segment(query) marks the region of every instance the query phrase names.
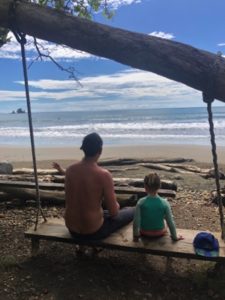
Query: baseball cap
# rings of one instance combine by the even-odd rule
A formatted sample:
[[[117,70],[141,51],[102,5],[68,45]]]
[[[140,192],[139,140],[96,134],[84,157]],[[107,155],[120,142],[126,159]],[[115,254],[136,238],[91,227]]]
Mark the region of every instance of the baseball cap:
[[[208,257],[217,257],[219,254],[219,243],[218,241],[212,233],[208,232],[199,232],[195,237],[193,241],[193,244],[195,249],[195,253],[198,255]]]

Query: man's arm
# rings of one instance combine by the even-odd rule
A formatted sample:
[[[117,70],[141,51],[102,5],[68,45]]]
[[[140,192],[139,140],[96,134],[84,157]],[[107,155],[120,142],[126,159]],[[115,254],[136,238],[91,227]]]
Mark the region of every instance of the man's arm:
[[[106,204],[106,208],[108,209],[110,216],[114,217],[115,216],[117,215],[120,208],[120,206],[116,199],[116,195],[115,195],[113,179],[111,173],[106,170],[105,174],[104,175],[104,188],[103,192],[104,200]]]
[[[56,162],[53,162],[52,165],[52,167],[58,171],[61,175],[65,175],[66,171]]]
[[[177,241],[178,239],[176,229],[175,223],[173,217],[172,211],[170,205],[166,200],[165,202],[166,206],[165,213],[165,218],[170,231],[171,237],[174,241]]]

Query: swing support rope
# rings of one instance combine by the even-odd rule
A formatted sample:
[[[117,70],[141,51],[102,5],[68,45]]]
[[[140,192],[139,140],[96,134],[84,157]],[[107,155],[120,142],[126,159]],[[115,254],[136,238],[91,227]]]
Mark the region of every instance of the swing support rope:
[[[27,107],[28,117],[29,127],[30,137],[32,156],[34,175],[35,182],[36,196],[37,210],[34,231],[35,229],[36,232],[38,223],[39,217],[40,212],[45,222],[47,221],[41,206],[40,195],[39,184],[38,180],[37,167],[36,159],[35,146],[33,130],[33,126],[32,117],[29,88],[28,79],[27,69],[26,56],[25,48],[26,40],[25,34],[19,31],[17,26],[15,26],[16,24],[16,16],[15,12],[16,6],[16,1],[13,1],[11,7],[10,11],[11,15],[11,29],[16,39],[20,45],[21,47],[21,51],[22,61],[23,71],[25,90]]]
[[[217,154],[214,128],[213,115],[212,108],[212,104],[214,100],[215,78],[216,73],[219,67],[219,63],[221,55],[221,53],[218,53],[217,57],[211,69],[211,73],[207,80],[208,85],[207,86],[207,90],[202,94],[203,100],[207,105],[208,120],[211,145],[211,149],[212,153],[214,168],[215,181],[217,194],[217,198],[219,209],[220,220],[221,232],[221,237],[224,241],[225,239],[225,226],[224,222],[223,203],[221,192],[220,183],[220,175],[219,171]]]

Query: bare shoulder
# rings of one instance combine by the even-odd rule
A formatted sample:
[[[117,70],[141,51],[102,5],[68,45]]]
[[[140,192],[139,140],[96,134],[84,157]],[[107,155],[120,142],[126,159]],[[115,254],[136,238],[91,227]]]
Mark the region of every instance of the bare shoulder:
[[[66,172],[67,173],[74,172],[75,169],[76,171],[77,166],[78,168],[79,162],[77,162],[67,167]]]
[[[108,170],[101,167],[99,167],[99,170],[102,174],[103,175],[107,177],[112,178],[112,176],[110,172]]]

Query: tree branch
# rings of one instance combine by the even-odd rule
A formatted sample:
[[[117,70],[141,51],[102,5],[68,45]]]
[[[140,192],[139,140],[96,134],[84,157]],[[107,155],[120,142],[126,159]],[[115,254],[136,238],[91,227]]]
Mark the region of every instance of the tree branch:
[[[43,58],[45,58],[51,60],[60,70],[65,72],[69,74],[69,78],[72,79],[74,79],[81,87],[82,85],[79,81],[75,74],[75,69],[76,68],[72,67],[65,68],[54,59],[49,52],[48,49],[44,48],[40,43],[39,44],[37,40],[34,36],[34,44],[37,51],[38,55],[35,59],[28,67],[29,68],[31,67],[34,62],[34,61],[43,60]],[[42,50],[46,51],[45,53],[41,51],[40,47]]]
[[[74,49],[84,51],[99,56],[114,60],[120,63],[136,68],[152,72],[168,78],[185,84],[195,89],[202,91],[207,91],[208,79],[213,77],[214,83],[213,97],[225,103],[225,59],[221,56],[217,72],[212,76],[212,67],[217,59],[217,55],[185,44],[151,36],[111,27],[84,19],[68,15],[60,11],[25,2],[20,2],[16,8],[16,18],[17,24],[21,31],[37,38],[50,41],[57,44],[62,44]],[[6,28],[10,28],[9,15],[9,0],[0,0],[0,26]]]

